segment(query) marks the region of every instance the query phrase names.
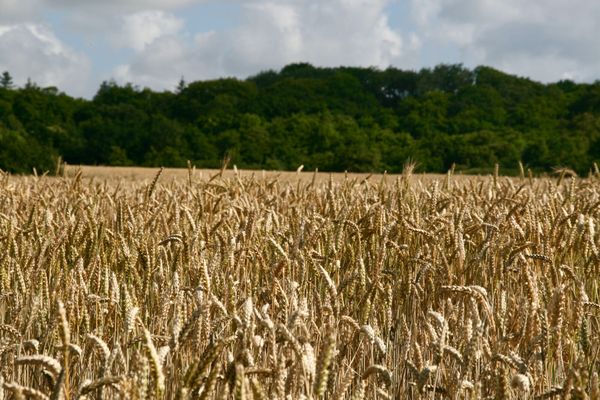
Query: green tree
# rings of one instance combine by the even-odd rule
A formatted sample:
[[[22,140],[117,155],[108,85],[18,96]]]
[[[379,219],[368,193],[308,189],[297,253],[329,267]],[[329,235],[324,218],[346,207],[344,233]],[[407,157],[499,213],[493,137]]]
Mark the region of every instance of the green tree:
[[[254,114],[246,114],[241,117],[239,132],[241,145],[239,154],[240,158],[240,164],[242,161],[244,166],[252,168],[261,168],[264,164],[267,156],[271,149],[269,145],[269,134],[265,122],[258,116]]]
[[[175,93],[180,93],[186,88],[187,84],[187,82],[185,81],[183,76],[182,76],[179,81],[175,91],[177,92]]]
[[[12,89],[13,87],[13,79],[9,72],[8,71],[4,71],[0,77],[0,86],[4,89]]]
[[[0,126],[0,169],[13,173],[31,173],[33,168],[36,168],[38,172],[50,171],[55,165],[57,154],[56,152],[43,146],[34,138],[22,131],[7,130]]]
[[[520,159],[533,169],[547,170],[555,166],[567,166],[585,174],[593,161],[600,162],[600,83],[586,84],[569,81],[544,84],[483,66],[471,70],[459,64],[442,65],[418,71],[353,67],[323,68],[297,62],[277,71],[266,71],[244,80],[230,78],[186,83],[182,80],[176,89],[159,92],[129,84],[121,85],[113,81],[103,82],[92,100],[74,99],[54,87],[40,87],[29,81],[25,87],[12,90],[12,78],[8,72],[0,75],[0,168],[26,172],[60,154],[68,163],[123,165],[183,166],[188,159],[198,166],[217,167],[226,153],[239,167],[293,169],[302,164],[308,169],[398,172],[407,159],[417,160],[422,171],[443,172],[454,163],[465,171],[477,172],[488,171],[498,161],[507,172]]]

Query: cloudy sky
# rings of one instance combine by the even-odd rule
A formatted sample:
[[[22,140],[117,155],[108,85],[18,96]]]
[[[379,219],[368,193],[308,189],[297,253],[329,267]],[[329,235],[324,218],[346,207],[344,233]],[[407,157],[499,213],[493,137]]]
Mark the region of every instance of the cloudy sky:
[[[600,47],[596,39],[600,34],[600,2],[589,0],[147,0],[0,0],[0,71],[9,70],[17,84],[23,84],[28,78],[42,86],[53,85],[72,95],[92,97],[102,80],[114,79],[120,83],[130,82],[155,89],[173,89],[182,76],[188,81],[229,76],[245,77],[267,69],[278,69],[291,62],[306,61],[319,66],[352,65],[417,69],[443,63],[462,63],[467,66],[490,65],[505,71],[543,81],[553,81],[566,78],[578,81],[593,81],[600,78]]]

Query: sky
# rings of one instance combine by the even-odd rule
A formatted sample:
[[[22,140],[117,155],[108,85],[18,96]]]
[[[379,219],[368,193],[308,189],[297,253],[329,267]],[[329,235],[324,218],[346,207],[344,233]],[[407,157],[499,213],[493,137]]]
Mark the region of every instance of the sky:
[[[232,77],[244,78],[269,69],[277,70],[289,63],[308,62],[317,66],[359,66],[385,68],[390,66],[415,70],[443,63],[449,64],[460,63],[470,68],[485,65],[542,82],[570,79],[580,82],[590,82],[600,79],[600,23],[600,2],[592,0],[219,0],[0,0],[0,71],[9,71],[17,85],[22,85],[29,79],[41,86],[54,86],[71,95],[92,98],[102,81],[113,79],[120,84],[129,83],[158,90],[173,90],[182,77],[187,81]]]

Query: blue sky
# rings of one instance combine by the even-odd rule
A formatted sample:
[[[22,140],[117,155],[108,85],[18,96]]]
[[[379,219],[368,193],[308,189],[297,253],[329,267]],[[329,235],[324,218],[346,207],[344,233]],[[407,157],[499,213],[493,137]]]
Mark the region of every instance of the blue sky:
[[[469,67],[485,64],[516,74],[547,82],[568,78],[578,81],[593,81],[600,78],[600,47],[594,39],[600,36],[600,2],[585,0],[224,0],[0,0],[0,71],[9,70],[18,85],[29,79],[43,86],[53,85],[72,95],[92,97],[102,80],[112,79],[158,90],[172,90],[182,76],[188,81],[229,76],[245,77],[267,69],[278,69],[291,62],[306,61],[321,66],[352,65],[417,69],[443,63],[462,63]]]

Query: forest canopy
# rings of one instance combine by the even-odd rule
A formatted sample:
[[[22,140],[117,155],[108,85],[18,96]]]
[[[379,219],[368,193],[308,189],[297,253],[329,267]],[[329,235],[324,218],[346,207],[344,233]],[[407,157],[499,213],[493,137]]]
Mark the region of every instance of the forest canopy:
[[[182,80],[174,90],[159,92],[105,81],[91,100],[70,97],[55,87],[40,87],[30,82],[22,87],[14,87],[9,71],[0,75],[0,169],[14,173],[53,170],[59,156],[69,164],[184,167],[189,159],[197,167],[218,168],[226,156],[240,168],[292,170],[300,165],[325,171],[379,171],[398,172],[409,159],[417,162],[422,172],[445,172],[454,164],[458,170],[476,173],[490,170],[498,162],[506,173],[516,170],[519,161],[535,171],[548,171],[560,165],[585,174],[595,162],[600,162],[600,81],[591,84],[568,81],[544,84],[482,66],[471,70],[461,65],[440,65],[415,71],[353,67],[319,68],[306,63],[296,63],[277,71],[265,71],[244,80],[230,78],[186,83]]]

